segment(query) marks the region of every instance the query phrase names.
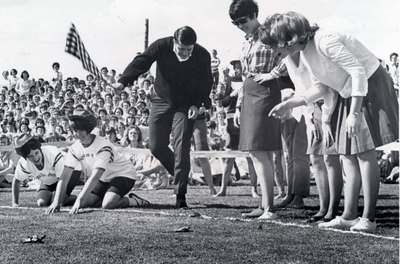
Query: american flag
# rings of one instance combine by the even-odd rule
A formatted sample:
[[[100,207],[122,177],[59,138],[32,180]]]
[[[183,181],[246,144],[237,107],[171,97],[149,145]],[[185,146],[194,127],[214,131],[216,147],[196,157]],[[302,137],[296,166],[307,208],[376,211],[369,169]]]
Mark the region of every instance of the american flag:
[[[74,24],[72,23],[69,31],[67,35],[65,51],[79,59],[82,63],[83,68],[88,71],[94,75],[99,79],[102,79],[100,71],[90,57],[82,41]]]

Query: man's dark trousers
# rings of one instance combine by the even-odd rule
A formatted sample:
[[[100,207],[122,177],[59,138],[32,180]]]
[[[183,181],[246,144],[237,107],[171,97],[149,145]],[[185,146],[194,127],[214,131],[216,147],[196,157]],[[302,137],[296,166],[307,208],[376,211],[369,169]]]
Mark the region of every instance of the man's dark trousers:
[[[149,121],[150,145],[150,149],[153,155],[158,159],[171,175],[175,175],[175,184],[176,186],[175,193],[178,199],[184,198],[187,191],[188,178],[190,170],[190,155],[191,139],[193,132],[193,128],[194,120],[188,120],[188,111],[189,107],[176,107],[172,106],[163,99],[158,98],[152,100],[151,111]],[[172,132],[172,143],[173,151],[168,147],[170,142],[170,135]]]

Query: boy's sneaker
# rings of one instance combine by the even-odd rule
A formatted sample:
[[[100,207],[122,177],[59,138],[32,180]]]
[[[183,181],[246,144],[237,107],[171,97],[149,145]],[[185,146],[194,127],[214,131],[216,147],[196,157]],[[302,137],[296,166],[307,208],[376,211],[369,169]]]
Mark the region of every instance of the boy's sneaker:
[[[364,218],[360,217],[358,223],[357,223],[351,227],[350,228],[351,231],[368,232],[374,232],[376,229],[377,225],[375,221],[373,222],[368,219],[369,218]]]
[[[318,226],[320,228],[345,228],[353,226],[359,221],[359,218],[358,218],[351,220],[347,220],[341,217],[342,216],[338,216],[332,220],[328,222],[319,223]]]

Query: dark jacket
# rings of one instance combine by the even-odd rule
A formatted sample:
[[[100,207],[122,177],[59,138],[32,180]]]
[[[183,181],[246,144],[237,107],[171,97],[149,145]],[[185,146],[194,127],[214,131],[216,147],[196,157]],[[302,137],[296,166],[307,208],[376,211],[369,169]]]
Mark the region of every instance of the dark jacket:
[[[210,55],[206,49],[196,43],[191,56],[186,62],[179,62],[173,50],[173,37],[168,37],[157,40],[149,46],[147,50],[141,54],[135,57],[131,63],[127,67],[118,81],[125,85],[131,83],[141,75],[149,70],[153,62],[157,62],[156,77],[154,85],[155,91],[157,95],[175,107],[187,107],[193,105],[200,107],[203,103],[207,104],[213,83],[211,71],[211,62]]]

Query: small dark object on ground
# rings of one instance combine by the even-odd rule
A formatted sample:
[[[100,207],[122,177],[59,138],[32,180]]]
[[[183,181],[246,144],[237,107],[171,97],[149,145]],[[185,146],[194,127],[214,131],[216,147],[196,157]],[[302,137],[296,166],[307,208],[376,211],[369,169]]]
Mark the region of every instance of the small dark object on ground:
[[[38,235],[32,235],[34,236],[29,236],[22,241],[22,243],[44,243],[43,239],[47,236],[45,235],[39,237]]]
[[[191,212],[193,213],[189,214],[189,217],[199,217],[202,215],[200,213],[196,212]]]
[[[189,226],[186,226],[179,228],[174,231],[178,233],[183,232],[193,232],[193,230],[191,230]]]

